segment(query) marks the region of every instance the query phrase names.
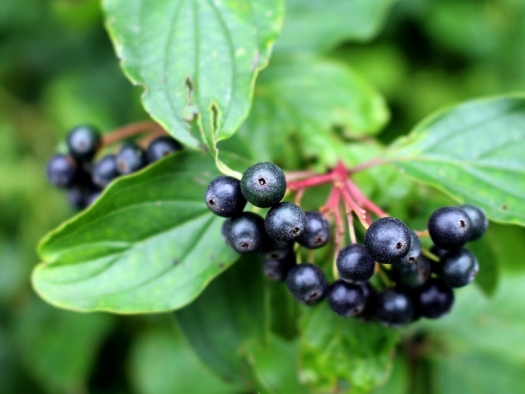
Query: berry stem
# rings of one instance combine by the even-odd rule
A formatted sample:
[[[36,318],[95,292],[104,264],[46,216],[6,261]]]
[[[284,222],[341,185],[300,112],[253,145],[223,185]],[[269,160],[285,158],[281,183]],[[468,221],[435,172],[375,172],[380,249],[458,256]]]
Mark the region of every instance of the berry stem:
[[[431,260],[435,262],[440,262],[440,258],[429,251],[430,250],[423,249],[422,248],[421,253]]]
[[[305,189],[299,189],[296,194],[294,199],[294,203],[299,206],[302,199],[303,195],[305,191]]]
[[[287,184],[287,188],[292,191],[311,187],[333,182],[334,176],[332,172],[328,173],[329,174],[316,175],[312,177],[305,179],[289,182]]]
[[[346,180],[345,185],[352,196],[357,200],[358,204],[360,204],[365,208],[369,210],[379,217],[386,217],[390,216],[371,201],[365,197],[359,189],[351,180]]]
[[[107,134],[103,136],[102,146],[107,146],[124,139],[140,134],[147,132],[154,131],[161,131],[167,136],[167,132],[159,124],[153,121],[141,121],[126,125],[114,130]]]
[[[354,201],[347,188],[341,186],[341,190],[344,200],[348,204],[350,208],[356,215],[365,229],[369,229],[368,228],[372,222],[372,221],[367,211],[363,209]]]
[[[384,268],[378,263],[376,263],[376,271],[384,285],[388,288],[393,286],[393,284],[384,270]]]
[[[288,182],[296,181],[301,179],[314,177],[318,175],[320,175],[319,174],[312,171],[298,171],[294,172],[290,172],[286,173],[286,178]]]
[[[380,158],[376,158],[369,161],[362,163],[351,168],[349,171],[350,174],[356,173],[370,168],[376,166],[377,166],[388,163],[389,161],[385,159]]]
[[[351,209],[350,209],[349,205],[345,202],[345,207],[348,225],[350,239],[352,244],[358,243],[357,242],[357,241],[354,224],[354,220]]]
[[[429,232],[427,231],[429,230],[423,230],[419,231],[414,231],[419,238],[425,238],[430,236]]]

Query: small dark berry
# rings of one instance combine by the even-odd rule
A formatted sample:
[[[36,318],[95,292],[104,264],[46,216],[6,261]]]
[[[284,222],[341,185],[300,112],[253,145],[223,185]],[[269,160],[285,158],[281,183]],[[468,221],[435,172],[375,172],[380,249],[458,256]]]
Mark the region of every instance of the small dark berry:
[[[102,142],[100,132],[94,127],[87,125],[80,125],[70,130],[66,139],[67,146],[70,154],[78,160],[86,161],[92,159],[101,145]]]
[[[219,176],[211,181],[206,191],[205,199],[208,207],[214,214],[224,217],[231,217],[242,213],[247,202],[241,192],[239,180],[229,176]]]
[[[460,248],[470,239],[471,233],[471,223],[467,214],[459,208],[455,207],[443,207],[434,212],[429,219],[428,226],[428,230],[431,238],[434,244],[441,249],[452,250]]]
[[[296,264],[296,257],[295,253],[290,253],[281,259],[273,259],[263,258],[263,271],[265,276],[269,279],[273,281],[285,281],[289,272]]]
[[[310,263],[302,263],[292,268],[288,274],[286,280],[287,287],[295,298],[299,301],[310,305],[323,298],[326,291],[327,285],[324,273],[318,266]]]
[[[264,259],[275,260],[281,260],[288,256],[288,255],[293,253],[294,247],[294,242],[282,242],[276,241],[269,237],[269,239],[264,251],[262,253]]]
[[[359,244],[352,244],[347,246],[346,246],[341,250],[337,256],[336,261],[337,268],[340,275],[343,280],[352,283],[363,283],[368,281],[373,276],[375,268],[375,261],[368,253],[363,245]]]
[[[399,219],[391,217],[385,217],[374,221],[366,231],[364,243],[367,251],[375,261],[383,263],[391,263],[406,256],[411,246],[411,238],[409,228]]]
[[[53,156],[49,159],[47,163],[46,170],[47,177],[50,183],[56,186],[61,187],[67,187],[73,184],[76,178],[77,172],[78,167],[76,161],[69,155],[58,154]]]
[[[342,280],[338,280],[329,287],[327,291],[327,301],[331,309],[341,316],[346,317],[354,316],[362,312],[366,304],[366,298],[363,289],[360,285],[350,284]]]
[[[262,217],[252,212],[244,212],[236,217],[232,218],[230,225],[226,227],[228,244],[239,253],[246,254],[258,252],[262,250],[265,244],[265,239],[266,235],[264,229],[264,221]]]
[[[435,278],[432,278],[419,289],[416,295],[416,303],[422,316],[433,319],[438,318],[448,313],[452,308],[454,301],[454,294],[452,289],[439,279]]]
[[[102,188],[106,187],[112,180],[120,175],[117,167],[117,163],[115,155],[109,154],[100,159],[93,167],[92,174],[92,180],[95,185]]]
[[[149,145],[146,151],[146,156],[148,163],[151,163],[161,159],[166,156],[174,152],[178,151],[182,149],[182,145],[176,140],[170,137],[166,136],[161,136],[154,139]]]
[[[450,287],[455,288],[466,286],[474,280],[479,270],[479,265],[477,260],[473,253],[463,247],[461,249],[449,252],[441,259],[438,267],[437,268],[437,273],[444,283]]]
[[[396,288],[388,288],[377,295],[377,303],[376,316],[379,322],[387,326],[398,327],[408,323],[412,320],[414,312],[414,306],[410,297],[404,292]]]
[[[123,145],[120,149],[116,156],[117,164],[117,168],[120,174],[128,174],[137,171],[146,165],[146,162],[144,152],[139,146],[134,143],[128,142]]]
[[[484,211],[480,208],[476,206],[469,204],[464,204],[457,207],[464,211],[470,219],[472,227],[471,228],[471,233],[469,241],[474,241],[480,238],[486,231],[488,227],[488,220],[486,216]]]
[[[391,276],[398,286],[406,288],[416,288],[421,286],[429,279],[431,272],[431,265],[429,260],[425,256],[421,255],[413,262],[408,264],[397,264],[392,266]]]
[[[289,242],[298,238],[303,232],[307,223],[307,217],[300,207],[290,202],[280,202],[269,210],[264,221],[266,230],[269,236],[275,240],[283,242]]]
[[[82,210],[86,208],[94,202],[101,192],[92,187],[84,185],[75,185],[67,189],[67,197],[69,205],[73,208],[77,210]]]
[[[330,226],[326,218],[321,213],[313,211],[306,211],[307,223],[304,232],[297,238],[297,242],[303,246],[310,249],[317,249],[327,244],[330,238]]]
[[[410,264],[416,261],[416,259],[420,256],[422,247],[421,246],[421,242],[418,236],[413,230],[409,229],[411,239],[410,244],[410,248],[406,256],[392,263],[392,264],[396,265],[400,264],[405,265]]]
[[[372,319],[375,315],[377,307],[377,292],[369,282],[365,283],[360,285],[362,288],[364,296],[366,301],[364,309],[355,317],[360,320],[368,321]]]
[[[286,179],[284,173],[279,167],[272,163],[267,162],[263,162],[250,166],[244,173],[241,180],[241,190],[246,199],[252,204],[258,207],[265,208],[273,206],[281,201],[284,196],[286,189]]]

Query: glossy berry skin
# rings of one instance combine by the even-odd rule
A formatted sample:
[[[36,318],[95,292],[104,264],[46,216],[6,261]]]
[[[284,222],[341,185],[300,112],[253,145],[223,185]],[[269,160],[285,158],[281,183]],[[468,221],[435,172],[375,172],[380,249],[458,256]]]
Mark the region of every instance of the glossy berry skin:
[[[290,202],[280,202],[269,210],[264,221],[266,231],[270,237],[277,241],[284,242],[289,242],[295,240],[302,234],[305,229],[307,222],[306,214],[302,211],[300,207]]]
[[[418,310],[421,315],[427,318],[434,319],[438,318],[448,313],[452,308],[454,301],[454,295],[453,290],[438,278],[432,278],[419,289],[415,297],[415,301]]]
[[[263,272],[265,276],[269,279],[273,281],[285,281],[289,272],[296,264],[296,257],[295,253],[290,253],[281,259],[277,259],[263,258]]]
[[[391,264],[396,265],[408,265],[416,261],[416,259],[420,256],[421,252],[421,242],[418,236],[413,230],[409,229],[410,235],[410,247],[407,255]]]
[[[342,279],[347,282],[361,284],[366,282],[373,276],[375,268],[375,261],[368,253],[362,244],[350,244],[341,249],[336,259],[336,265],[341,278]]]
[[[67,187],[71,185],[75,182],[78,168],[76,161],[69,155],[58,154],[51,157],[48,161],[46,167],[46,174],[48,179],[50,183],[58,187]]]
[[[324,297],[327,287],[325,276],[322,270],[316,265],[309,263],[303,263],[297,265],[290,270],[287,276],[286,281],[287,287],[295,298],[299,301],[306,304],[312,305]]]
[[[486,216],[484,211],[480,208],[476,206],[469,204],[464,204],[457,207],[466,213],[470,220],[471,224],[471,233],[469,241],[474,241],[479,239],[486,231],[488,227],[488,220]]]
[[[102,139],[99,131],[91,125],[80,125],[70,130],[66,138],[67,147],[71,156],[80,161],[87,161],[92,159],[101,145]]]
[[[421,255],[415,261],[409,264],[400,264],[392,266],[391,274],[391,278],[395,281],[398,286],[405,288],[416,288],[421,286],[430,278],[431,270],[431,265],[429,260],[425,256]]]
[[[366,231],[364,244],[367,251],[374,260],[383,263],[392,263],[406,256],[411,246],[411,238],[409,229],[401,220],[391,217],[385,217],[374,221]]]
[[[414,312],[414,307],[413,302],[409,296],[404,292],[396,288],[388,288],[378,294],[377,299],[376,317],[380,323],[387,326],[398,327],[408,323],[412,320]]]
[[[101,188],[105,188],[112,180],[120,175],[117,166],[117,161],[115,155],[109,154],[102,158],[96,163],[94,164],[92,172],[92,180],[95,185]]]
[[[348,283],[342,280],[338,280],[329,287],[326,295],[328,304],[332,310],[342,317],[347,317],[354,316],[362,312],[366,304],[366,298],[363,290],[361,286]]]
[[[267,162],[262,162],[251,166],[244,172],[241,181],[241,190],[246,199],[252,204],[258,207],[265,208],[272,207],[281,201],[284,196],[286,189],[286,179],[283,171],[275,164]]]
[[[326,218],[321,213],[314,211],[306,211],[307,223],[304,232],[297,238],[297,242],[301,245],[309,249],[317,249],[327,244],[330,238],[330,226]]]
[[[232,218],[230,224],[225,228],[227,241],[230,246],[239,253],[244,254],[259,252],[264,248],[266,235],[264,229],[264,221],[262,217],[252,212],[244,212],[236,217]]]
[[[149,145],[146,151],[146,158],[149,164],[161,159],[166,156],[182,149],[182,146],[179,142],[172,138],[167,136],[162,136],[154,139]]]
[[[146,165],[145,155],[143,150],[139,146],[134,143],[128,142],[123,145],[120,149],[116,156],[117,164],[117,168],[120,174],[124,175],[132,173],[139,170]]]
[[[206,191],[205,199],[208,207],[214,214],[223,217],[230,217],[241,214],[247,202],[241,192],[239,180],[229,176],[219,176],[211,181]]]
[[[444,283],[450,287],[455,288],[466,286],[474,280],[479,270],[479,265],[477,260],[473,253],[463,247],[461,249],[447,253],[440,261],[439,265],[437,265],[437,273]]]
[[[467,214],[459,208],[455,207],[442,207],[434,212],[429,218],[428,229],[431,239],[436,246],[442,249],[449,250],[453,250],[461,248],[470,238],[471,234],[471,223]]]

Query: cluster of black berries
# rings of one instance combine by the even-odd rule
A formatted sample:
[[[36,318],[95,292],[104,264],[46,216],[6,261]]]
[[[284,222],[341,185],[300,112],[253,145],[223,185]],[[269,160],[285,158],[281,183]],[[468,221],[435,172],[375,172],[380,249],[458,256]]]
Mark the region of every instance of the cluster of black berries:
[[[93,160],[102,146],[102,136],[96,128],[88,125],[81,125],[71,129],[66,138],[68,154],[56,154],[48,160],[46,170],[47,178],[53,185],[66,189],[70,205],[74,208],[81,210],[92,204],[100,194],[103,189],[116,177],[137,171],[148,164],[182,148],[179,142],[168,136],[162,136],[155,139],[150,143],[146,151],[134,142],[129,141],[124,143],[116,154],[107,154],[95,162]]]
[[[323,271],[312,263],[297,264],[294,243],[309,249],[315,249],[326,245],[330,238],[330,226],[325,217],[317,212],[303,212],[299,206],[289,202],[281,202],[286,190],[286,179],[281,169],[272,163],[258,163],[247,169],[240,180],[227,176],[221,176],[213,180],[208,187],[205,198],[208,208],[217,215],[228,218],[223,224],[222,233],[227,243],[240,254],[262,253],[264,274],[271,280],[284,281],[294,297],[304,304],[313,305],[326,297],[329,305],[337,314],[346,317],[354,316],[366,320],[374,318],[388,326],[400,326],[423,317],[436,318],[445,314],[451,309],[454,299],[452,288],[465,286],[473,280],[478,270],[478,264],[472,253],[461,247],[468,241],[477,240],[487,229],[487,221],[482,209],[469,205],[442,208],[433,213],[429,221],[428,231],[435,245],[431,251],[440,258],[439,262],[431,261],[423,254],[419,237],[400,220],[392,217],[381,218],[372,223],[365,233],[364,245],[355,243],[342,248],[335,259],[340,278],[329,286]],[[384,271],[396,285],[377,293],[370,281],[377,269],[377,262],[383,264]],[[258,214],[244,211],[247,201],[260,208],[270,208],[264,219]]]

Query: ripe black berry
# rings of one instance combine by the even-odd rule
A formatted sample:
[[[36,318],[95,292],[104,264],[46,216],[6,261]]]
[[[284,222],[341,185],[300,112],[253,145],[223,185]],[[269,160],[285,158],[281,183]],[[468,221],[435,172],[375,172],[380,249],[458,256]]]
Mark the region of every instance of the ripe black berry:
[[[326,218],[321,213],[313,211],[306,211],[307,223],[305,229],[301,235],[297,238],[297,242],[303,246],[310,249],[317,249],[327,244],[330,238],[330,226]]]
[[[269,210],[264,221],[266,230],[269,236],[278,241],[285,242],[293,241],[299,237],[305,229],[307,221],[306,214],[302,211],[300,207],[290,202],[280,202]]]
[[[350,284],[342,280],[338,280],[329,287],[327,291],[327,301],[331,309],[341,316],[346,317],[354,316],[360,313],[364,309],[366,302],[366,298],[362,287],[359,285]]]
[[[67,136],[66,141],[69,152],[72,156],[79,160],[91,160],[95,155],[101,144],[101,135],[97,129],[88,125],[80,125],[72,129],[71,129]]]
[[[396,288],[388,288],[377,295],[377,303],[376,316],[379,322],[387,326],[398,327],[410,322],[412,319],[414,312],[414,306],[412,301],[408,295],[402,291]]]
[[[269,279],[275,281],[285,281],[289,272],[296,264],[296,257],[295,253],[290,253],[281,259],[277,259],[263,258],[263,271],[265,276]]]
[[[473,281],[479,270],[479,265],[477,260],[473,253],[463,247],[461,249],[449,252],[441,259],[439,265],[437,265],[437,274],[443,281],[446,284],[450,287],[455,288],[466,286]]]
[[[267,162],[263,162],[250,166],[244,173],[241,180],[241,190],[246,199],[252,204],[258,207],[265,208],[270,207],[281,201],[284,196],[286,189],[286,179],[284,173],[279,167],[272,163]]]
[[[375,261],[383,263],[391,263],[406,256],[411,247],[411,238],[409,229],[401,220],[391,217],[385,217],[377,220],[370,225],[365,234],[365,246],[367,251]]]
[[[94,184],[101,188],[106,187],[112,180],[120,175],[117,168],[117,163],[115,155],[109,154],[100,159],[93,167],[92,174],[92,180]]]
[[[421,286],[429,279],[431,272],[431,265],[429,260],[425,256],[421,255],[414,262],[407,264],[397,264],[392,266],[391,276],[398,286],[406,288],[416,288]]]
[[[46,170],[47,177],[51,184],[60,187],[66,187],[71,185],[74,183],[76,176],[78,167],[76,162],[70,155],[57,154],[50,158],[47,163]]]
[[[369,280],[373,276],[375,267],[375,261],[368,253],[363,245],[359,244],[352,244],[342,248],[337,256],[336,263],[339,274],[343,280],[352,283],[363,283]]]
[[[421,242],[417,234],[413,230],[409,229],[410,235],[410,248],[407,255],[398,260],[392,263],[395,265],[405,265],[409,264],[414,263],[421,253]]]
[[[94,202],[99,196],[100,192],[92,187],[84,185],[75,185],[67,189],[67,198],[69,205],[73,208],[78,210],[82,210],[86,208]]]
[[[120,149],[116,156],[117,164],[117,168],[120,174],[128,174],[136,171],[140,169],[146,165],[145,157],[144,152],[139,146],[134,143],[128,142],[123,145]]]
[[[149,164],[160,159],[174,152],[181,150],[182,146],[179,142],[172,138],[167,136],[162,136],[154,139],[149,145],[146,151],[146,157]]]
[[[471,223],[469,217],[462,209],[455,207],[443,207],[434,212],[429,219],[428,225],[428,229],[431,239],[437,247],[448,250],[453,250],[462,247],[469,239],[471,235]]]
[[[487,229],[488,225],[488,221],[484,211],[480,208],[476,206],[469,204],[465,204],[457,207],[461,209],[466,213],[470,220],[471,224],[471,233],[469,241],[474,241],[480,238],[484,234]]]
[[[299,301],[310,305],[315,303],[321,299],[324,296],[327,286],[326,280],[323,271],[316,265],[309,263],[302,263],[292,268],[288,274],[286,280],[287,287],[295,298]]]
[[[242,213],[247,201],[241,193],[240,182],[235,178],[228,176],[219,176],[211,181],[207,189],[205,197],[208,208],[216,215],[224,217],[231,217]]]
[[[232,218],[230,224],[225,228],[228,244],[239,253],[243,254],[247,254],[261,251],[264,247],[266,234],[264,230],[264,221],[262,217],[252,212],[242,212],[239,216]]]
[[[415,300],[418,309],[422,316],[433,319],[441,317],[450,311],[454,302],[454,295],[453,290],[440,280],[436,278],[432,278],[419,289],[416,295]]]

